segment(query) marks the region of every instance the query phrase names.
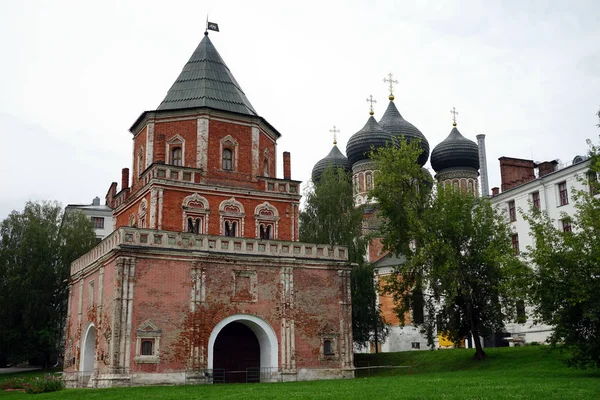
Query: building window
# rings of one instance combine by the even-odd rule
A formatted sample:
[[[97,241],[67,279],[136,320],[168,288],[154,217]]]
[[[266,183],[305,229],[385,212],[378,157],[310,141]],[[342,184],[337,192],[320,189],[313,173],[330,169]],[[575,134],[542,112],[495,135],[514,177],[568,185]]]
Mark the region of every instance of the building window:
[[[519,300],[516,304],[517,322],[520,323],[525,323],[527,318],[525,308],[525,304],[523,300]]]
[[[144,169],[144,160],[143,147],[139,149],[138,154],[137,167],[138,177],[141,176]]]
[[[224,220],[224,236],[233,237],[237,237],[237,221]]]
[[[413,302],[412,306],[413,316],[413,324],[420,324],[424,323],[424,302],[423,291],[415,289],[413,292]]]
[[[143,339],[142,341],[141,339],[141,344],[140,355],[143,356],[150,356],[154,355],[153,349],[154,347],[154,340],[152,339]]]
[[[559,196],[559,204],[560,206],[567,205],[568,203],[568,192],[566,184],[566,182],[563,182],[558,184]]]
[[[572,232],[571,220],[569,219],[563,219],[561,221],[563,232]]]
[[[91,218],[94,226],[94,229],[104,229],[104,218],[102,217],[93,217]]]
[[[135,362],[138,363],[159,363],[159,352],[160,340],[162,333],[160,329],[150,320],[145,320],[136,331],[137,336]]]
[[[513,234],[511,238],[512,240],[512,246],[515,254],[517,255],[520,253],[519,246],[519,241],[518,234]]]
[[[511,222],[515,222],[516,220],[516,214],[515,201],[513,200],[508,202],[509,214],[510,223]]]
[[[188,216],[187,223],[187,232],[190,233],[201,234],[202,232],[202,219],[198,217],[197,218],[189,217]]]
[[[332,340],[328,339],[324,339],[323,345],[323,349],[324,355],[329,356],[336,354],[334,353]]]
[[[367,173],[366,176],[366,187],[367,191],[372,189],[372,177],[370,173]]]
[[[176,166],[182,166],[182,148],[180,147],[174,147],[171,151],[171,156],[172,164]]]
[[[411,348],[414,349],[420,349],[420,342],[412,342],[411,344]]]
[[[231,149],[227,148],[225,148],[224,150],[223,148],[222,159],[222,168],[223,170],[232,171],[233,169],[233,153]]]
[[[540,196],[538,191],[531,193],[532,198],[532,202],[533,206],[536,210],[540,210]]]
[[[588,174],[588,179],[590,190],[591,195],[596,195],[600,192],[600,188],[598,180],[598,175],[595,171],[590,171]]]
[[[263,162],[263,176],[268,177],[270,176],[269,171],[269,162],[267,158],[265,158]]]
[[[272,225],[270,225],[260,224],[259,235],[260,239],[269,240],[273,239],[272,234]]]

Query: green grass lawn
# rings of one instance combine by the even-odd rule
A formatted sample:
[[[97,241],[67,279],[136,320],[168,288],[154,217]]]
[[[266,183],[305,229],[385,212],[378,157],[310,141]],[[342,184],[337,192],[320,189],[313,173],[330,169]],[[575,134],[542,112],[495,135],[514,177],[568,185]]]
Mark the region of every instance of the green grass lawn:
[[[145,400],[160,399],[217,399],[221,400],[236,399],[454,399],[600,399],[600,370],[579,371],[570,369],[560,362],[561,356],[558,351],[548,352],[546,347],[523,347],[518,348],[486,349],[488,359],[481,362],[472,361],[473,350],[450,350],[389,353],[374,355],[356,355],[356,361],[361,365],[409,365],[411,360],[413,364],[412,375],[410,369],[395,369],[391,377],[389,370],[379,370],[370,377],[363,377],[349,380],[320,381],[287,383],[144,387],[105,389],[72,389],[48,394],[30,395],[19,393],[0,393],[0,397],[19,399],[32,396],[36,399],[99,399],[108,400],[141,399]],[[0,382],[5,377],[0,375]]]

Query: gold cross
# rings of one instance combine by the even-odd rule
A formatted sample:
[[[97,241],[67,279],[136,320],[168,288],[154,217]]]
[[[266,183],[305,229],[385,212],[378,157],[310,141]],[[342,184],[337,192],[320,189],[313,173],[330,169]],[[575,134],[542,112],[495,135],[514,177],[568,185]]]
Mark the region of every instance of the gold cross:
[[[457,125],[456,119],[456,115],[460,114],[456,111],[455,107],[453,107],[453,108],[450,112],[452,115],[453,113],[453,126],[456,127]]]
[[[336,145],[337,145],[337,133],[341,132],[340,131],[339,128],[338,130],[334,124],[333,129],[329,130],[329,132],[333,133],[333,137],[334,139],[333,144]]]
[[[389,92],[390,92],[389,96],[389,100],[392,101],[394,100],[393,89],[393,83],[398,84],[398,81],[392,79],[392,73],[389,73],[388,75],[389,79],[383,78],[384,83],[388,83],[389,81]]]
[[[370,95],[369,98],[366,99],[366,101],[370,103],[370,115],[374,115],[374,113],[373,104],[378,102],[375,100],[374,100],[372,95]]]

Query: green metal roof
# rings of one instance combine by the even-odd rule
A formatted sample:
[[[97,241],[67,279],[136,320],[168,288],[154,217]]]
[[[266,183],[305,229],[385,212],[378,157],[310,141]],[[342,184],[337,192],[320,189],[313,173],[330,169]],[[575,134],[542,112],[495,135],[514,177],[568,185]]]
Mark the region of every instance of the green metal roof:
[[[171,110],[201,107],[209,107],[215,109],[256,116],[257,114],[238,83],[210,40],[206,32],[204,37],[184,67],[181,73],[168,92],[165,98],[156,110]]]

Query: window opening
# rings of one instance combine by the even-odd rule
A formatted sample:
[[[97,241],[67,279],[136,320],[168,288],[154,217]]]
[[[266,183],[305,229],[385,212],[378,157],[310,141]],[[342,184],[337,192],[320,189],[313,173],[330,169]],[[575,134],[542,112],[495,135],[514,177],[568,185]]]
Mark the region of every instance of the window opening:
[[[533,207],[538,210],[540,210],[540,196],[538,191],[532,193],[532,199]]]
[[[568,204],[568,192],[566,184],[566,182],[563,182],[558,185],[559,191],[559,202],[561,206],[564,205]]]
[[[509,212],[509,216],[510,222],[512,222],[516,221],[516,211],[515,202],[514,200],[508,202]]]
[[[153,348],[154,342],[155,341],[146,339],[141,341],[141,353],[139,353],[143,356],[149,356],[153,355]]]
[[[182,148],[180,147],[174,147],[171,152],[171,156],[172,164],[176,166],[182,166]]]
[[[233,169],[233,153],[231,149],[227,148],[223,150],[222,159],[222,169],[225,170],[232,171]]]

